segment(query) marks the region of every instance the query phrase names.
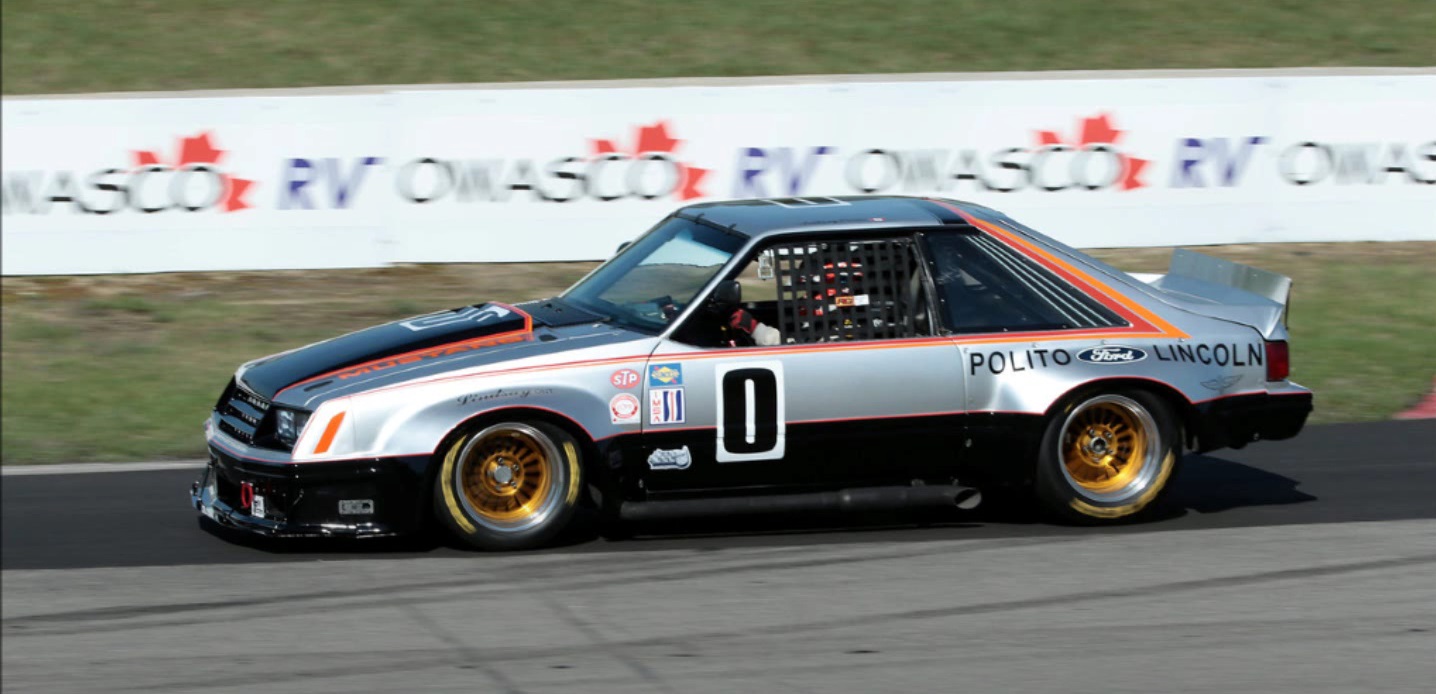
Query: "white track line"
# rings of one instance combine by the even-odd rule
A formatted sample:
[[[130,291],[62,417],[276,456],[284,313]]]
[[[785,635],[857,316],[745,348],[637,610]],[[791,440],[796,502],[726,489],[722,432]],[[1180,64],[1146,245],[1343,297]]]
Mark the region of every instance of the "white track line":
[[[73,474],[108,473],[195,469],[201,468],[207,463],[203,459],[183,461],[115,463],[90,463],[19,465],[8,465],[0,466],[0,476],[58,475]]]

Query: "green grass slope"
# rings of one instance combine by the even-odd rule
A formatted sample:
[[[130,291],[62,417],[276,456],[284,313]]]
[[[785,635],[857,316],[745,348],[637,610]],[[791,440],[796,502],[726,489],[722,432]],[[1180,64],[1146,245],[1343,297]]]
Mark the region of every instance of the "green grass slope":
[[[272,0],[257,3],[210,0],[5,0],[2,7],[4,94],[377,84],[744,75],[1091,69],[1430,65],[1436,62],[1436,3],[1429,0],[1208,0],[1202,3],[1161,0],[910,0],[895,2],[840,0],[729,0],[725,2],[577,1],[318,0]]]

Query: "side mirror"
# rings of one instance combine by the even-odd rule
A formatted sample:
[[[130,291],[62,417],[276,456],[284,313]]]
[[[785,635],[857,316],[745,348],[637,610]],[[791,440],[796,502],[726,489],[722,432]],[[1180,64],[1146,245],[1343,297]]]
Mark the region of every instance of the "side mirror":
[[[741,303],[741,284],[735,280],[726,280],[717,285],[708,304],[716,310],[721,311],[730,310],[738,307]]]

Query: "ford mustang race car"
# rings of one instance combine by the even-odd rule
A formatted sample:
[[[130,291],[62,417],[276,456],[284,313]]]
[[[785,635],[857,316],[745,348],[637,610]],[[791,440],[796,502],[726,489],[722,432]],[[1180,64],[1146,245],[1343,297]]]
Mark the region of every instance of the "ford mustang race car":
[[[1129,276],[985,207],[949,200],[896,197],[749,200],[691,205],[673,213],[558,297],[516,304],[480,303],[393,322],[242,364],[205,423],[211,461],[190,494],[194,508],[220,524],[275,536],[382,536],[413,530],[431,516],[480,549],[542,546],[578,517],[607,522],[778,511],[975,505],[985,490],[1026,489],[1056,519],[1089,524],[1123,520],[1147,510],[1167,487],[1184,453],[1293,437],[1312,410],[1312,392],[1290,381],[1285,312],[1291,281],[1281,276],[1179,249],[1166,275]]]

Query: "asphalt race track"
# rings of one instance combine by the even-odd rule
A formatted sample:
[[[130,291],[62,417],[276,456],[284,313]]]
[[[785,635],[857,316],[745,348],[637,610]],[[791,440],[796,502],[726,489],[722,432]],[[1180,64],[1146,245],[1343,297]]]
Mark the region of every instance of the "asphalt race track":
[[[872,517],[780,518],[648,528],[636,539],[615,542],[581,537],[544,552],[500,555],[465,552],[430,540],[370,543],[245,543],[201,525],[186,503],[191,471],[9,476],[3,479],[3,685],[7,691],[254,691],[737,692],[747,691],[1288,692],[1428,691],[1436,676],[1436,420],[1311,427],[1300,438],[1188,458],[1158,521],[1104,530],[1056,527],[1010,511]]]

